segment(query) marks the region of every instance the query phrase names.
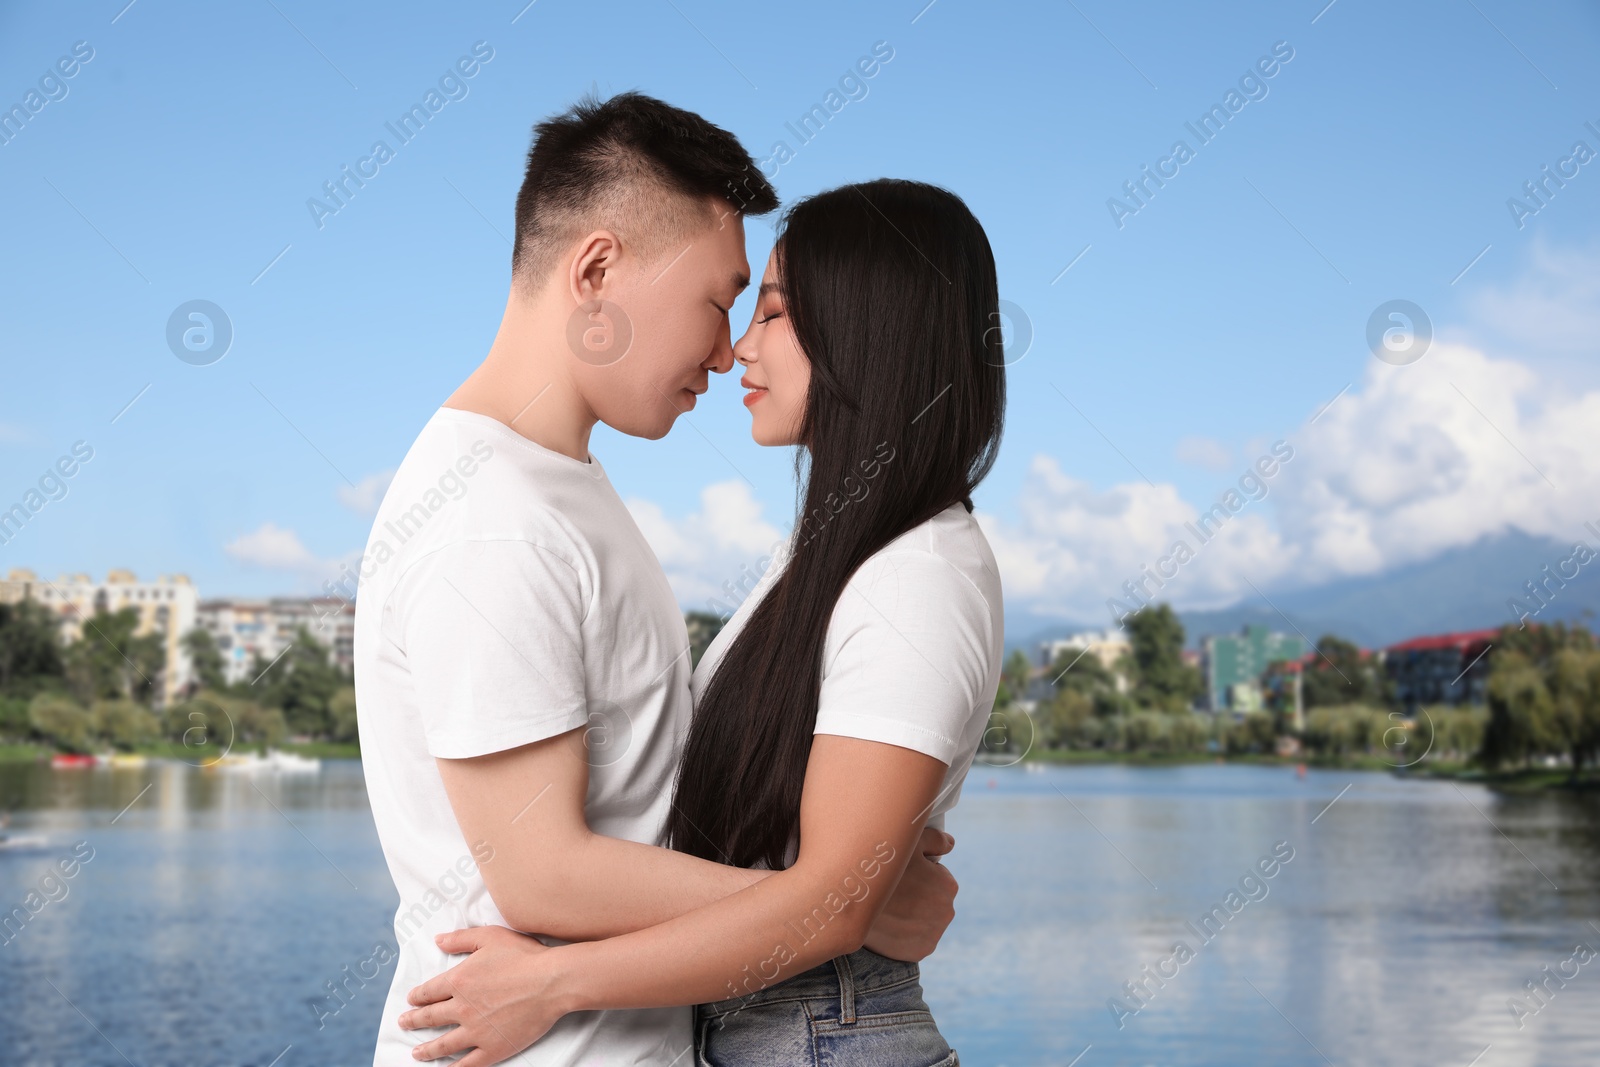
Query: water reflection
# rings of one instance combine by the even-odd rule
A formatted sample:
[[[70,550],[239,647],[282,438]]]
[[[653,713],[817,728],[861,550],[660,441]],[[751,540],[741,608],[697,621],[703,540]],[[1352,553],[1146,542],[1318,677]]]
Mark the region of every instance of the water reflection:
[[[1092,1043],[1083,1063],[1466,1065],[1491,1044],[1480,1065],[1600,1063],[1600,961],[1585,970],[1519,1031],[1506,1002],[1545,966],[1567,959],[1578,940],[1600,948],[1595,919],[1600,816],[1595,795],[1496,796],[1477,787],[1314,770],[1304,780],[1277,768],[1199,766],[1168,769],[1098,768],[984,776],[949,823],[959,842],[951,865],[963,882],[956,931],[924,969],[931,1003],[967,1058],[979,1063],[1066,1063]],[[1157,985],[1140,970],[1172,956],[1175,941],[1200,944],[1187,926],[1223,898],[1242,873],[1278,840],[1292,844],[1296,857],[1174,976]],[[1148,994],[1137,1015],[1114,1013],[1107,1002],[1142,977]]]
[[[1592,794],[1497,795],[1475,787],[1378,775],[1208,765],[1173,768],[976,769],[949,824],[959,843],[949,863],[962,882],[958,921],[924,971],[929,1000],[966,1064],[1066,1064],[1092,1045],[1079,1064],[1459,1065],[1600,1063],[1600,959],[1585,966],[1518,1027],[1507,1000],[1570,957],[1577,941],[1600,949],[1600,799]],[[0,854],[0,907],[18,908],[52,871],[59,881],[25,922],[11,921],[0,956],[11,1008],[0,1021],[5,1062],[244,1064],[365,1064],[390,971],[347,995],[348,1006],[331,1016],[313,1010],[335,980],[388,936],[395,898],[373,830],[358,763],[330,761],[315,775],[240,774],[168,763],[127,770],[57,771],[41,765],[0,765],[0,805],[13,813],[12,832],[45,835],[43,851]],[[1281,841],[1294,855],[1284,864],[1230,912],[1227,895]],[[94,852],[68,879],[59,872],[79,841]],[[1174,963],[1180,940],[1194,955]]]

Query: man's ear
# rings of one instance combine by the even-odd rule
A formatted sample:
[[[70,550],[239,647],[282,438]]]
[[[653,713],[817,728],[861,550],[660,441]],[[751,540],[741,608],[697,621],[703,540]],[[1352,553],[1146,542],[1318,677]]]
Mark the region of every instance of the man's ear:
[[[574,303],[581,305],[604,297],[607,272],[617,269],[621,251],[620,241],[613,231],[596,229],[579,242],[569,264],[569,291]]]

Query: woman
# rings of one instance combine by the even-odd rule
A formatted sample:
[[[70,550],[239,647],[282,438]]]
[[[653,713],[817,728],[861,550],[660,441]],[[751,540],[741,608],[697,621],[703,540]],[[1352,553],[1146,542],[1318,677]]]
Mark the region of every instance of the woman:
[[[917,965],[890,960],[862,947],[864,933],[904,869],[920,830],[952,808],[987,721],[999,680],[1003,644],[1000,587],[994,560],[971,512],[970,494],[992,466],[1000,440],[1005,391],[995,266],[983,229],[957,196],[920,182],[880,180],[821,193],[792,207],[764,274],[751,327],[735,347],[757,443],[795,446],[804,502],[788,545],[704,656],[694,675],[695,718],[686,743],[669,830],[674,848],[732,865],[776,870],[750,889],[658,926],[601,941],[546,948],[533,940],[463,930],[438,939],[447,952],[483,951],[413,992],[403,1027],[457,1026],[415,1050],[420,1060],[476,1049],[459,1062],[468,1067],[496,1062],[528,1045],[570,1010],[695,1004],[698,1062],[711,1065],[831,1063],[918,1067],[958,1063],[922,999]]]

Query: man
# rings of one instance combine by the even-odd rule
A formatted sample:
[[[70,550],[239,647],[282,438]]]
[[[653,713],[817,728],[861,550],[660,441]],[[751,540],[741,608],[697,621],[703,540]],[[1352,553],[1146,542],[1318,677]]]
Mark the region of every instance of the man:
[[[660,847],[680,749],[691,716],[689,646],[684,620],[657,560],[587,445],[596,421],[637,437],[659,439],[733,361],[728,310],[749,279],[741,214],[773,211],[777,196],[734,137],[692,114],[631,92],[602,103],[587,101],[537,127],[517,205],[511,289],[500,328],[485,360],[429,420],[398,470],[380,508],[362,563],[355,641],[358,712],[368,790],[381,842],[401,898],[395,926],[400,951],[374,1057],[378,1064],[410,1063],[410,1049],[438,1032],[403,1032],[394,1024],[409,989],[449,966],[432,937],[468,925],[504,925],[556,939],[593,940],[658,924],[744,889],[767,873],[723,866]],[[689,1009],[571,1014],[527,1051],[524,1063],[683,1063],[691,1042]],[[954,881],[933,861],[917,857],[867,944],[885,954],[915,960],[931,952],[948,921]],[[923,839],[930,854],[949,850],[947,839],[932,830]]]

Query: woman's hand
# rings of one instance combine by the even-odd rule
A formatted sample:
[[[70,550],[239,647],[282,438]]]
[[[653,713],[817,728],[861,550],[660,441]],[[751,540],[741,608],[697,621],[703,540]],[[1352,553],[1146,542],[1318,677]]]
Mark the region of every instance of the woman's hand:
[[[879,913],[864,942],[865,946],[883,956],[907,962],[918,962],[932,954],[954,916],[954,899],[958,889],[956,880],[937,858],[953,850],[954,840],[949,834],[926,826],[919,841],[918,853],[912,857],[893,894]]]
[[[437,945],[449,954],[471,953],[468,958],[437,977],[413,988],[406,999],[415,1007],[398,1018],[402,1029],[454,1026],[448,1032],[413,1049],[415,1060],[431,1060],[473,1049],[456,1067],[486,1067],[516,1054],[544,1035],[568,1011],[556,989],[556,971],[552,959],[558,952],[527,936],[496,925],[454,931],[434,938]]]

